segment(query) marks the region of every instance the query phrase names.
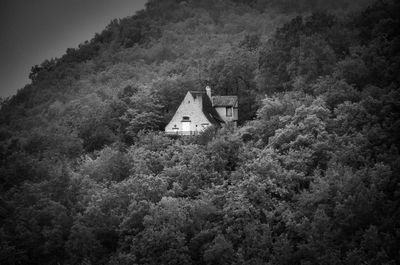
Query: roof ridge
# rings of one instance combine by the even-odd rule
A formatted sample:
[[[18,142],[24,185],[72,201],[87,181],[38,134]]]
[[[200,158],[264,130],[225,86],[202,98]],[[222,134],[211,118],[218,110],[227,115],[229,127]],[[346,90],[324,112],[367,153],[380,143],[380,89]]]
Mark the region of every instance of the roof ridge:
[[[227,107],[231,107],[235,106],[238,102],[238,96],[236,95],[227,95],[223,96],[212,96],[211,101],[212,99],[212,105],[215,107],[221,107],[225,106]]]
[[[194,90],[190,90],[187,92],[193,93],[191,92],[195,93],[199,93],[206,94],[206,91]]]

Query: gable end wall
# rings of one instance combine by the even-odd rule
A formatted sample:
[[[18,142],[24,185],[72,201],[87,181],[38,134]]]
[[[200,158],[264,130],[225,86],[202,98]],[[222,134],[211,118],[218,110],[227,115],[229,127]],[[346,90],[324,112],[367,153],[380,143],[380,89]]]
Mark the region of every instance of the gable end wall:
[[[211,122],[207,119],[202,110],[202,106],[201,97],[193,98],[192,94],[188,92],[175,113],[175,114],[164,130],[169,133],[176,132],[173,128],[175,124],[177,128],[180,133],[182,130],[182,123],[181,123],[183,116],[188,116],[191,122],[190,129],[193,132],[198,131],[198,132],[202,131],[202,124],[207,123],[211,126]]]

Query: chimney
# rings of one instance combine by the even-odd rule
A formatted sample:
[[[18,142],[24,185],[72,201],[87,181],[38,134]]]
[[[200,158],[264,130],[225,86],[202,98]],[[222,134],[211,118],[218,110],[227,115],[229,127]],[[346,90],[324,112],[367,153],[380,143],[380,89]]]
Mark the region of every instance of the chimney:
[[[206,86],[205,90],[206,88],[206,93],[210,99],[211,100],[212,95],[211,94],[211,90],[210,86]]]

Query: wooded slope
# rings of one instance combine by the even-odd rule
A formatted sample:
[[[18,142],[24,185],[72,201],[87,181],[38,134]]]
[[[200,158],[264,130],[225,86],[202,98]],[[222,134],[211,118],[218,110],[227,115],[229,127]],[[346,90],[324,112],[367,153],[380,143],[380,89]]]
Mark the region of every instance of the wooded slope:
[[[319,0],[310,5],[308,1],[163,1],[149,1],[146,9],[129,18],[113,22],[102,32],[76,49],[69,49],[65,55],[32,68],[32,82],[3,104],[0,114],[0,168],[1,184],[0,207],[0,264],[383,264],[400,264],[399,156],[400,104],[399,82],[400,62],[400,5],[395,1],[380,1],[361,11],[343,14],[344,0],[329,5]],[[195,138],[169,138],[159,132],[174,112],[186,91],[202,89],[209,83],[218,94],[239,93],[241,127],[236,131],[228,126],[219,130],[214,128]]]

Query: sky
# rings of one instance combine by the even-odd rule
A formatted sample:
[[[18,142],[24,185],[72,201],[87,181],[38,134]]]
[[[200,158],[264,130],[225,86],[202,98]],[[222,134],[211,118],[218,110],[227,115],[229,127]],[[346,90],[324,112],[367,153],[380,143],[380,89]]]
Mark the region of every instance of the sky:
[[[75,48],[86,40],[90,40],[95,34],[101,32],[109,23],[113,19],[134,15],[137,11],[143,9],[147,0],[0,0],[0,97],[5,98],[14,94],[22,87],[30,82],[28,77],[31,67],[41,63],[46,59],[56,58],[64,54],[67,48]]]

